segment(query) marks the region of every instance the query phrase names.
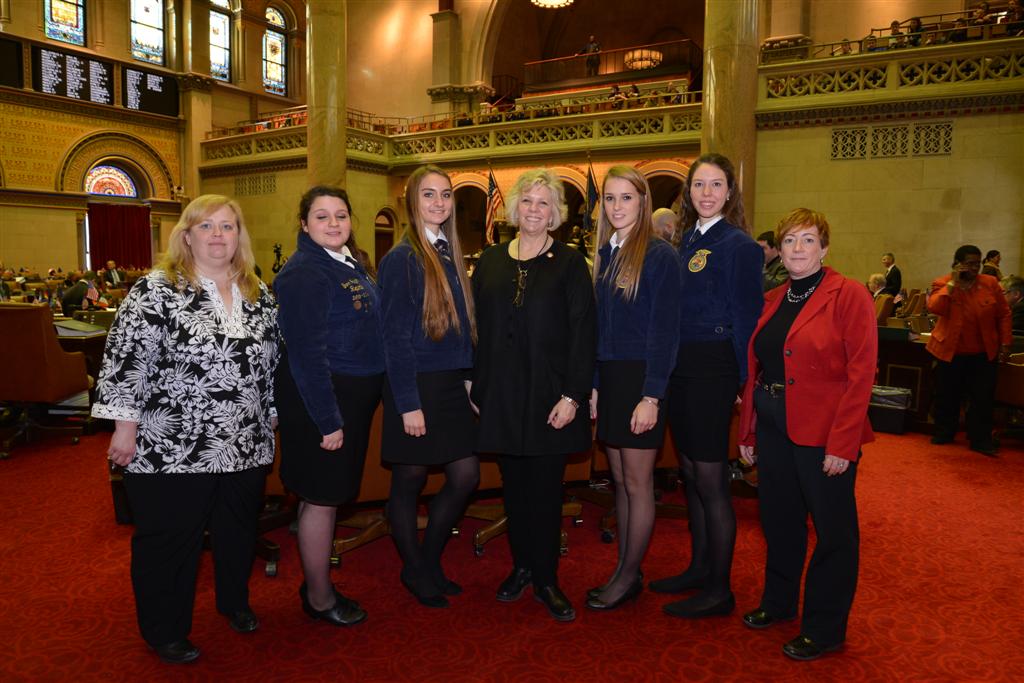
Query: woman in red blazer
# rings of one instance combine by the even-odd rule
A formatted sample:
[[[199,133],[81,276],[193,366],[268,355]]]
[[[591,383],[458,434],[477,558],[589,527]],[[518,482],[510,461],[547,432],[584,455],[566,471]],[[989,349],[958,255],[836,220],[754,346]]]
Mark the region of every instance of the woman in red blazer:
[[[744,461],[758,463],[760,516],[767,544],[766,580],[760,606],[743,617],[745,625],[758,630],[796,617],[807,546],[807,515],[813,519],[817,541],[807,572],[800,635],[783,645],[784,654],[799,660],[813,659],[841,647],[856,586],[858,567],[859,536],[854,486],[861,445],[874,439],[867,415],[877,360],[877,328],[871,296],[863,285],[821,265],[828,250],[830,228],[823,214],[807,209],[796,209],[780,221],[775,238],[790,279],[767,294],[764,309],[748,347],[749,375],[743,392],[740,425],[740,448]]]

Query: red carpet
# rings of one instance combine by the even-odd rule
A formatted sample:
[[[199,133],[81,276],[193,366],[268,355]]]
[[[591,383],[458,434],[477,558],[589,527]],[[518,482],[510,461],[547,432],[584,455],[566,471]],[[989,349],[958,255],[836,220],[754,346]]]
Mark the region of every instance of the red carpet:
[[[511,606],[495,602],[493,592],[510,567],[505,538],[490,543],[483,558],[473,556],[470,537],[478,523],[468,521],[445,555],[448,572],[467,589],[448,611],[422,609],[399,585],[397,553],[386,538],[345,556],[335,581],[369,610],[369,621],[350,630],[310,621],[300,610],[296,591],[301,578],[293,540],[283,529],[272,536],[284,547],[278,577],[266,578],[259,560],[251,580],[252,604],[264,624],[254,635],[236,635],[215,611],[208,553],[201,573],[192,639],[204,652],[196,664],[173,668],[160,664],[137,635],[128,571],[129,528],[114,524],[103,454],[109,434],[84,438],[79,446],[20,447],[1,465],[0,600],[0,681],[118,680],[417,681],[717,681],[721,680],[976,681],[1020,680],[1024,673],[1022,578],[1024,574],[1022,493],[1024,450],[1015,442],[993,460],[957,447],[931,447],[923,435],[883,436],[868,448],[858,484],[862,538],[861,577],[844,652],[809,663],[793,663],[781,654],[780,644],[797,633],[793,623],[753,633],[735,616],[691,623],[664,616],[659,608],[668,598],[650,593],[614,613],[592,613],[583,608],[583,590],[602,581],[614,565],[615,548],[599,541],[596,526],[599,509],[586,505],[584,526],[569,529],[570,552],[560,568],[563,587],[576,604],[580,617],[572,624],[556,624],[529,595]],[[763,544],[754,501],[736,500],[739,528],[733,580],[740,611],[756,607],[762,582]],[[688,542],[683,521],[659,520],[644,571],[652,578],[680,569]]]

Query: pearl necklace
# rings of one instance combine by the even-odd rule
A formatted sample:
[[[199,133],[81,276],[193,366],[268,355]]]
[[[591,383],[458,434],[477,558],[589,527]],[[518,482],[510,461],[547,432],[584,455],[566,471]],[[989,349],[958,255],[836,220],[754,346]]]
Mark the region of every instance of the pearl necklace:
[[[794,295],[791,290],[792,285],[787,289],[786,296],[786,300],[790,303],[799,303],[807,299],[815,290],[820,283],[824,276],[824,270],[819,277],[817,282],[813,285],[805,292],[799,295]]]

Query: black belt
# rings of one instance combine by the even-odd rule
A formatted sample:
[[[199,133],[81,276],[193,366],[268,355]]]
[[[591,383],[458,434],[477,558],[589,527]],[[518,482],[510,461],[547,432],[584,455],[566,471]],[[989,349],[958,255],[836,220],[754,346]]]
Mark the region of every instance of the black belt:
[[[772,398],[778,397],[783,395],[785,390],[785,385],[780,383],[766,383],[759,381],[757,383],[757,387],[768,393]]]

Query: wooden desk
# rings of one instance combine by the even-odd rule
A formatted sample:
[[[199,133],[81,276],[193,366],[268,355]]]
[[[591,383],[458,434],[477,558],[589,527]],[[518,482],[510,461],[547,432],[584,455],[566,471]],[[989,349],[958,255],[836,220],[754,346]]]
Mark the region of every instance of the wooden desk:
[[[62,336],[58,333],[58,340],[63,350],[70,352],[81,352],[85,354],[87,373],[94,379],[98,378],[102,362],[102,358],[107,337],[105,331],[86,336]]]
[[[912,392],[907,417],[907,428],[914,431],[931,433],[933,426],[929,416],[934,393],[934,357],[926,350],[924,341],[895,340],[880,338],[878,356],[878,384],[886,386],[907,388]]]

